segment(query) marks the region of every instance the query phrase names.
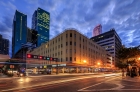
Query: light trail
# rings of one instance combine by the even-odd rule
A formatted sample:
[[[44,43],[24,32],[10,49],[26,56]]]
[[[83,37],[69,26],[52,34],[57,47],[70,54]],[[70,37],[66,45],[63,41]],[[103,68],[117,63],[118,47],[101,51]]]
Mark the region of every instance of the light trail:
[[[68,79],[55,81],[44,83],[42,83],[38,85],[38,84],[30,86],[25,87],[13,88],[4,90],[0,90],[3,92],[7,91],[18,90],[27,88],[31,88],[41,86],[49,85],[61,83],[72,81],[77,80],[88,78],[99,77],[105,77],[102,75],[93,75],[91,76],[87,76],[79,78]],[[118,74],[112,74],[109,76],[119,76],[117,75],[121,76]]]

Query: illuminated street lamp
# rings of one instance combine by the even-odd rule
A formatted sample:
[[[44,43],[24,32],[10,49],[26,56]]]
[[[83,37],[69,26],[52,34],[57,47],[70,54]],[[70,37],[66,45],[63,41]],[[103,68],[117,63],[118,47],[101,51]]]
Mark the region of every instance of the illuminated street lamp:
[[[83,60],[84,63],[86,63],[86,60]]]
[[[100,65],[100,62],[96,63],[99,65]]]

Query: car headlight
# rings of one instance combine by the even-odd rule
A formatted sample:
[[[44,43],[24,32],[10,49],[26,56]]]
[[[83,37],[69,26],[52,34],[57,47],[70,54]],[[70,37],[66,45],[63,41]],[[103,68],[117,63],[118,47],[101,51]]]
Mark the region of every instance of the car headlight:
[[[23,74],[20,74],[20,76],[23,76]]]

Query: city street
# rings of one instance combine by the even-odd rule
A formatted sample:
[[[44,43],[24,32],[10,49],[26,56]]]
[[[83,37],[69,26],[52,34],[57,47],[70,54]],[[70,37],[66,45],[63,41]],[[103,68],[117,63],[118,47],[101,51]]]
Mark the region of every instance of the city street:
[[[15,78],[1,78],[0,81],[0,91],[5,92],[39,92],[68,92],[85,91],[92,91],[105,90],[119,90],[125,86],[120,84],[123,84],[128,83],[132,81],[127,81],[127,79],[122,79],[119,73],[117,74],[114,73],[110,74],[106,74],[100,73],[102,74],[80,74],[62,75],[56,75],[38,76],[27,77]],[[136,84],[138,83],[133,82]],[[126,85],[125,85],[126,87],[128,86]],[[130,88],[130,87],[127,88],[131,89]],[[127,90],[126,88],[125,90]]]
[[[60,75],[56,75],[38,76],[27,77],[15,78],[1,78],[0,81],[0,92],[92,92],[113,92],[134,92],[132,91],[139,92],[140,90],[140,85],[139,87],[140,78],[138,77],[131,78],[131,77],[122,78],[120,74],[121,73],[113,73],[111,74],[82,74]]]

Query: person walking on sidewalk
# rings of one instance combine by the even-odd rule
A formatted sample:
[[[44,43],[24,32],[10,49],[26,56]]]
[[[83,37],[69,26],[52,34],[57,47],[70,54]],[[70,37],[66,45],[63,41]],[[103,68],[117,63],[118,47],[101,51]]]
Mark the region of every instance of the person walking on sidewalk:
[[[125,70],[123,67],[122,72],[122,78],[125,78],[126,77]]]

